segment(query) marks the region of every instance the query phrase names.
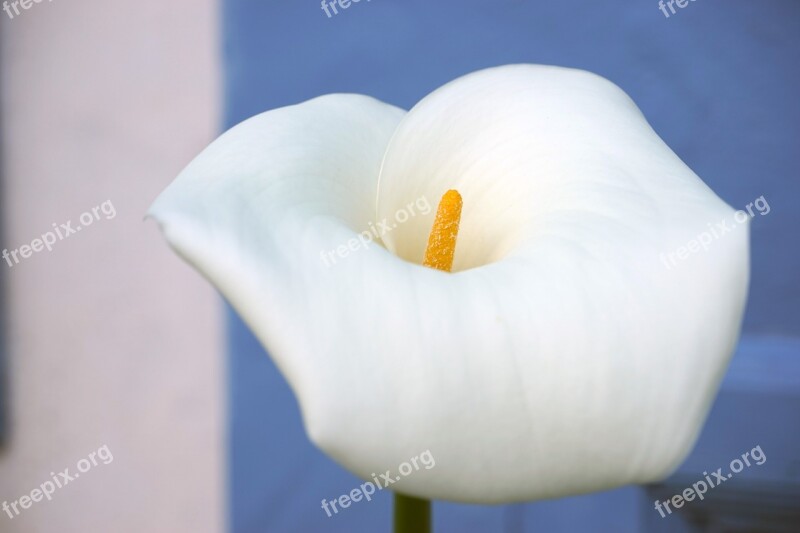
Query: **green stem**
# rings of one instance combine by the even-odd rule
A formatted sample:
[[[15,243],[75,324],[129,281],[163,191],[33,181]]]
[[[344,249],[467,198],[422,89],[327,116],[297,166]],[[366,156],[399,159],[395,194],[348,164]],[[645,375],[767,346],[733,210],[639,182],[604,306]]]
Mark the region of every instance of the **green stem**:
[[[431,533],[431,508],[430,501],[409,496],[404,495],[399,493],[395,493],[394,500],[394,533]]]

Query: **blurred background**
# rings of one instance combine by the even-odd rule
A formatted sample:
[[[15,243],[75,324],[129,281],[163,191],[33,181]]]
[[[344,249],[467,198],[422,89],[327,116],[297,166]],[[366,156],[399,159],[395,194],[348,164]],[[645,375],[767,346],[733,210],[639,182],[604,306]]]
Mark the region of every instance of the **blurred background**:
[[[25,2],[0,12],[1,248],[14,251],[69,222],[82,228],[40,251],[0,261],[3,327],[0,342],[0,502],[13,502],[105,446],[114,456],[13,517],[0,508],[0,532],[218,532],[389,531],[391,494],[380,494],[329,519],[319,504],[361,484],[307,442],[295,399],[272,362],[214,290],[166,247],[154,224],[141,220],[149,204],[195,154],[223,130],[259,112],[332,92],[362,92],[407,109],[442,83],[477,69],[521,61],[589,69],[612,80],[630,95],[662,138],[724,200],[739,210],[762,196],[771,209],[751,222],[751,286],[742,339],[697,447],[672,478],[661,484],[546,502],[490,507],[435,503],[435,532],[604,532],[800,532],[800,254],[798,248],[800,173],[800,3],[793,0],[664,2],[589,2],[365,0],[325,11],[319,1],[219,0]],[[663,519],[653,506],[758,445],[768,459]]]

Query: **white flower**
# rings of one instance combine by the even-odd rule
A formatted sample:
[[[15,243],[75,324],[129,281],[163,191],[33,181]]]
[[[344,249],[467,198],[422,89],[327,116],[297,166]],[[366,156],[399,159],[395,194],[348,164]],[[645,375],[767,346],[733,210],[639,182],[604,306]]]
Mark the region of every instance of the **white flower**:
[[[428,449],[436,460],[435,468],[418,470],[390,487],[420,497],[492,504],[555,497],[662,479],[676,467],[694,444],[737,340],[748,282],[748,230],[733,233],[671,270],[658,257],[733,213],[655,134],[632,101],[616,85],[588,72],[547,66],[515,65],[475,72],[439,88],[407,113],[366,96],[335,94],[264,113],[235,126],[204,150],[157,199],[151,210],[173,248],[217,286],[261,340],[296,393],[309,437],[330,457],[367,481]],[[420,266],[438,200],[447,189],[457,189],[465,200],[452,275]],[[424,196],[435,207],[386,232],[382,245],[372,244],[331,265],[320,260],[320,253],[336,248]]]

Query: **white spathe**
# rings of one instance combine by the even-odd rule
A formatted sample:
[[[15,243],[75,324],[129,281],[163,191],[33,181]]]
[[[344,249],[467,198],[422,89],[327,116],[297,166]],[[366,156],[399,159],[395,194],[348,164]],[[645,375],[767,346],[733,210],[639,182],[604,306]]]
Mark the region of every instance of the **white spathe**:
[[[513,65],[476,72],[438,89],[407,113],[366,96],[330,95],[256,116],[227,131],[196,158],[156,201],[151,210],[172,246],[221,290],[263,343],[297,395],[309,437],[334,460],[367,481],[430,449],[436,467],[414,472],[389,488],[422,497],[469,502],[494,503],[550,498],[657,480],[669,474],[692,448],[738,338],[748,282],[748,227],[743,225],[669,268],[661,258],[734,214],[661,140],[625,93],[607,80],[586,72],[549,66]],[[419,266],[440,196],[451,187],[461,191],[465,205],[452,275]],[[382,240],[326,263],[321,257],[386,218],[392,228]],[[398,225],[394,215],[424,196],[433,208]]]

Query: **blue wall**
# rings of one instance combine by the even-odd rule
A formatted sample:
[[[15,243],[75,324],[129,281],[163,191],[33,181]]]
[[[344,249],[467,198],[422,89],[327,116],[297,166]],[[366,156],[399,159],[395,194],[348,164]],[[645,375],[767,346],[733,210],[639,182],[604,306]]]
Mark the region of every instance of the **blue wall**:
[[[458,76],[480,68],[515,62],[547,63],[588,69],[613,80],[633,97],[655,129],[684,161],[730,204],[739,209],[764,194],[772,210],[752,223],[752,284],[744,328],[749,337],[772,335],[776,342],[799,333],[800,301],[798,238],[800,211],[791,203],[800,196],[800,103],[800,4],[789,0],[752,2],[696,0],[666,19],[655,0],[628,2],[485,0],[364,0],[328,19],[317,1],[224,0],[224,53],[226,73],[226,128],[256,113],[331,92],[359,92],[408,108],[432,89]],[[319,508],[322,497],[330,499],[358,485],[357,481],[310,445],[303,432],[296,403],[281,376],[235,315],[230,313],[232,444],[231,510],[234,532],[279,531],[386,531],[391,503],[387,494],[368,504],[355,505],[332,519]],[[640,531],[642,520],[634,510],[641,504],[642,490],[628,487],[606,494],[545,503],[491,508],[437,503],[435,511],[437,531],[569,531],[592,524],[595,530]],[[716,449],[715,434],[703,435],[704,450]]]

